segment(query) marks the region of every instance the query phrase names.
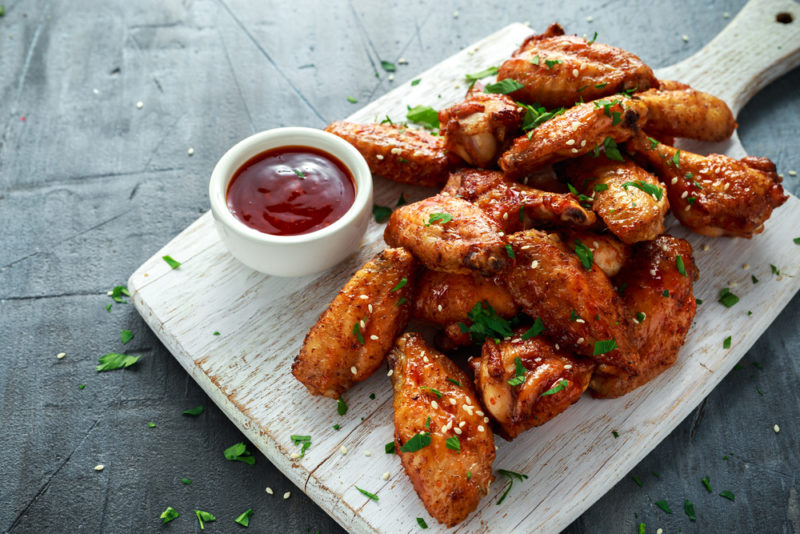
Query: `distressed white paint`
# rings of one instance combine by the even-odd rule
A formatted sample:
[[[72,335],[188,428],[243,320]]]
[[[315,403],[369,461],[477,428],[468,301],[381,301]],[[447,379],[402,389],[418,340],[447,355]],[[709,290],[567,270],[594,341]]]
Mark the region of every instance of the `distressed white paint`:
[[[220,408],[274,464],[348,530],[355,532],[419,532],[415,517],[424,517],[434,533],[439,526],[428,516],[404,474],[398,459],[380,452],[365,458],[364,451],[380,451],[393,436],[390,381],[383,370],[345,394],[350,410],[341,418],[332,399],[313,397],[290,375],[290,365],[308,329],[353,272],[382,247],[382,226],[372,222],[360,251],[328,273],[299,279],[272,278],[249,270],[226,253],[208,212],[133,273],[128,283],[135,306],[170,351]],[[566,526],[615,484],[681,422],[743,356],[800,287],[800,248],[790,240],[800,234],[800,200],[793,197],[771,217],[764,233],[751,240],[703,238],[673,227],[674,233],[691,241],[701,273],[695,296],[704,300],[676,365],[649,384],[618,400],[594,400],[588,396],[545,426],[527,432],[510,444],[499,438],[496,467],[527,473],[531,479],[516,484],[503,506],[494,505],[506,482],[498,480],[475,513],[451,532],[557,532]],[[760,1],[747,7],[725,32],[696,56],[668,70],[678,78],[724,95],[738,106],[768,81],[797,63],[800,38],[797,24],[781,27],[773,22],[776,11],[798,8],[793,2]],[[463,97],[463,75],[501,62],[530,31],[525,25],[511,25],[421,75],[422,83],[413,87],[406,84],[353,115],[349,120],[367,122],[386,115],[402,121],[407,105],[428,104],[439,108]],[[426,191],[376,179],[376,203],[392,206],[402,190],[411,201],[424,196]],[[720,289],[735,281],[741,301],[730,310],[715,302]],[[292,460],[289,455],[299,449],[288,438],[292,433],[312,435],[312,445],[303,459]],[[722,77],[735,66],[745,79],[725,92],[732,79]],[[380,495],[380,502],[369,501],[354,488],[354,484]],[[183,264],[174,271],[160,258],[167,253]],[[722,349],[722,340],[730,334],[733,340],[730,350]],[[770,262],[781,268],[781,278],[770,274]],[[737,155],[738,139],[726,149]],[[761,280],[755,287],[750,281],[751,273]],[[759,71],[772,62],[774,70]]]

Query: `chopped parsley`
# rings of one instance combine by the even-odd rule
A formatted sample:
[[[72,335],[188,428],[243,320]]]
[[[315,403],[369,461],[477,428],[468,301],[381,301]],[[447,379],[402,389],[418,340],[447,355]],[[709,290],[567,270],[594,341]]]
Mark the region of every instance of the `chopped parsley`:
[[[466,81],[474,82],[479,80],[490,76],[494,76],[498,74],[498,67],[492,66],[482,71],[472,74],[466,74],[465,77]]]
[[[357,486],[354,486],[358,491],[367,497],[372,500],[376,501],[380,500],[378,496]]]
[[[605,83],[599,83],[601,84],[596,84],[595,87],[597,89],[602,89],[604,88],[609,84]]]
[[[621,122],[621,112],[614,111],[612,114],[612,126],[615,126]]]
[[[214,331],[212,335],[217,336],[221,335],[219,331]]]
[[[780,271],[775,265],[771,264],[770,265],[770,266],[772,274],[774,274],[778,276],[781,274]]]
[[[425,425],[424,425],[426,429],[430,429],[431,418],[429,415],[426,420]]]
[[[407,302],[408,302],[408,299],[405,297],[401,297],[403,298],[399,299],[396,305],[397,307],[401,306]]]
[[[306,176],[300,169],[292,168],[293,172],[301,179],[305,179],[306,177]]]
[[[175,260],[170,256],[168,255],[164,255],[166,256],[162,256],[162,258],[172,269],[176,269],[180,267],[181,263]]]
[[[759,281],[759,279],[753,275],[751,275],[751,280],[753,284],[757,284]]]
[[[597,31],[596,33],[595,31],[591,40],[586,43],[590,45],[593,44],[595,42],[598,35]]]
[[[612,434],[616,440],[619,436],[619,433],[618,432],[614,430],[613,432],[612,430]]]
[[[693,504],[687,498],[684,503],[684,509],[685,513],[690,521],[696,521],[696,515]]]
[[[79,391],[80,390],[83,390],[85,387],[85,383],[83,383],[78,386]]]
[[[593,355],[595,356],[607,353],[617,349],[617,345],[615,339],[611,338],[613,339],[596,341],[594,345]]]
[[[442,224],[445,224],[449,222],[453,219],[452,215],[448,213],[433,213],[429,215],[429,220],[425,225],[426,227],[430,226],[435,223],[441,221]]]
[[[397,70],[395,64],[391,62],[385,60],[381,60],[381,67],[387,72],[394,72]]]
[[[196,406],[198,407],[188,409],[183,411],[182,413],[183,415],[196,416],[200,415],[204,410],[204,407],[201,405]]]
[[[468,470],[466,476],[469,481],[471,478],[471,471]]]
[[[522,363],[521,358],[517,357],[514,359],[515,365],[515,375],[512,379],[508,380],[508,384],[512,386],[517,386],[522,384],[525,380],[527,370]]]
[[[593,254],[592,250],[582,243],[579,239],[574,240],[576,244],[575,248],[575,252],[585,270],[592,270],[593,260]]]
[[[646,524],[644,523],[640,523],[639,526],[638,530],[638,534],[645,534],[646,530]]]
[[[301,449],[299,458],[303,458],[306,450],[310,448],[311,444],[311,435],[291,435],[290,438],[295,445],[301,445]]]
[[[530,339],[539,335],[546,329],[541,319],[538,316],[531,327],[521,335],[521,339],[526,340]]]
[[[794,244],[799,245],[800,245],[800,237],[797,237],[793,239]]]
[[[410,84],[411,86],[415,86],[419,84],[421,80],[419,77],[418,79],[416,79],[412,80]]]
[[[669,291],[670,290],[666,289],[664,291],[663,289],[662,296],[665,297],[669,297]]]
[[[421,449],[430,445],[431,441],[431,437],[429,433],[425,432],[426,433],[419,433],[415,435],[404,444],[400,449],[401,452],[407,453],[411,453],[416,452]]]
[[[369,396],[370,399],[373,400],[376,398],[375,393],[371,393]]]
[[[637,312],[635,316],[636,319],[638,323],[640,323],[644,321],[646,317],[645,313],[641,312]]]
[[[725,349],[729,349],[731,346],[731,336],[729,336],[725,338],[723,342],[723,348]]]
[[[566,109],[562,107],[548,112],[546,107],[530,105],[517,101],[516,104],[526,110],[526,112],[523,118],[522,129],[525,131],[533,130],[540,125],[556,116],[564,113]],[[532,133],[529,132],[529,140]]]
[[[341,427],[340,424],[337,423],[332,426],[333,429],[339,431]]]
[[[513,249],[511,245],[510,244],[506,244],[505,247],[507,254],[510,257],[508,258],[514,259],[515,257]]]
[[[503,338],[512,336],[513,332],[509,322],[498,315],[488,301],[476,303],[467,316],[473,323],[468,327],[462,323],[458,323],[461,332],[465,333],[469,332],[472,340],[482,342],[487,337],[498,340]]]
[[[128,302],[122,298],[125,296],[131,296],[126,286],[118,285],[112,289],[110,296],[115,302],[120,303],[126,303]]]
[[[606,137],[603,142],[603,146],[607,157],[612,160],[623,162],[625,161],[619,150],[617,143],[610,137]]]
[[[428,528],[428,526],[424,519],[420,517],[417,517],[416,520],[418,524],[423,530]]]
[[[651,137],[647,137],[650,143],[650,150],[651,150],[657,147],[660,143],[655,139]]]
[[[578,319],[580,319],[580,317],[576,312],[574,309],[571,311],[570,320],[571,322],[575,322]]]
[[[120,334],[121,340],[123,344],[127,344],[131,339],[133,339],[134,335],[130,330],[124,329],[123,329]]]
[[[253,513],[253,509],[248,509],[237,517],[234,521],[239,524],[245,527],[249,527],[249,520]]]
[[[503,469],[499,469],[498,473],[507,477],[509,481],[509,483],[505,491],[497,502],[496,504],[499,505],[502,503],[508,494],[512,487],[515,479],[521,482],[528,478],[527,475]]]
[[[406,286],[407,282],[407,278],[403,277],[397,284],[394,288],[390,290],[390,292],[394,292],[399,290]]]
[[[160,517],[162,520],[162,524],[165,524],[179,517],[179,513],[173,507],[169,506],[161,513]]]
[[[189,485],[192,483],[191,479],[184,477],[181,480],[181,482],[185,485]]]
[[[358,101],[355,97],[351,96],[348,96],[346,100],[352,104],[358,103]]]
[[[728,490],[723,490],[719,495],[725,498],[735,502],[735,496],[732,492]]]
[[[106,311],[110,313],[112,305],[110,302],[106,307]]]
[[[725,287],[720,292],[720,296],[718,301],[725,306],[729,308],[739,302],[739,297],[734,294],[730,292],[729,288]]]
[[[712,493],[713,491],[712,487],[710,483],[710,480],[708,476],[702,478],[701,481],[709,493]],[[725,460],[728,457],[724,457]]]
[[[643,485],[642,482],[640,478],[636,476],[631,476],[632,480],[640,487],[644,486]]]
[[[679,168],[680,160],[680,149],[677,149],[677,150],[672,159],[672,162],[676,168]]]
[[[552,395],[562,391],[566,389],[569,384],[569,381],[565,379],[561,379],[555,386],[548,390],[542,393],[540,396],[541,397]]]
[[[663,195],[663,191],[661,187],[640,180],[622,183],[622,187],[627,190],[630,185],[652,196],[660,201]]]
[[[563,61],[555,59],[557,60],[545,60],[545,64],[547,65],[548,69],[552,70],[552,69],[554,65],[562,63],[562,62]]]
[[[530,60],[529,61],[530,63],[538,66],[540,63],[540,57],[538,54],[535,56]]]
[[[100,357],[98,360],[99,365],[95,366],[98,372],[115,370],[129,367],[137,362],[142,357],[116,353],[109,353]]]
[[[485,88],[485,93],[494,94],[508,94],[518,90],[524,87],[524,85],[512,79],[505,79],[496,83],[487,85]]]
[[[194,510],[200,526],[201,530],[204,530],[204,522],[212,522],[217,520],[214,515],[208,512],[203,511],[199,510]]]
[[[223,451],[224,456],[227,460],[234,461],[240,461],[250,465],[254,465],[256,461],[254,456],[247,450],[246,446],[242,441],[229,447]]]
[[[460,442],[457,436],[455,436],[455,435],[451,437],[446,439],[446,448],[452,450],[460,452]]]
[[[438,117],[438,112],[430,106],[425,106],[420,105],[413,107],[407,106],[407,115],[406,117],[410,122],[421,125],[426,128],[431,129],[438,129],[440,125]]]
[[[450,382],[459,387],[463,387],[461,383],[457,380],[448,377],[448,378],[445,379],[449,382]]]
[[[352,330],[352,334],[356,336],[357,340],[363,345],[365,345],[365,341],[363,337],[362,333],[360,329],[360,322],[362,321],[358,320],[360,321],[356,321]]]
[[[686,199],[688,204],[691,205],[692,205],[696,202],[697,198],[698,197],[692,196]]]
[[[661,500],[654,503],[665,512],[669,514],[673,514],[666,500]]]
[[[419,390],[420,389],[424,391],[427,391],[434,394],[439,399],[441,399],[443,394],[438,390],[437,389],[425,386],[419,386]]]
[[[401,193],[400,197],[399,197],[395,207],[400,207],[407,204],[407,202],[405,198],[404,193]]]
[[[609,187],[607,184],[601,183],[602,184],[597,184],[593,187],[596,192],[600,192],[605,191],[609,189]]]
[[[388,207],[382,206],[375,204],[373,207],[372,212],[375,219],[376,223],[382,223],[388,220],[392,213],[392,209]]]
[[[676,258],[676,266],[679,273],[684,276],[687,276],[684,263],[682,256],[679,253]]]
[[[344,416],[347,412],[348,410],[348,406],[344,400],[340,395],[337,401],[337,412],[340,416]]]
[[[388,454],[395,454],[396,450],[396,446],[394,441],[392,441],[385,444],[385,453]]]

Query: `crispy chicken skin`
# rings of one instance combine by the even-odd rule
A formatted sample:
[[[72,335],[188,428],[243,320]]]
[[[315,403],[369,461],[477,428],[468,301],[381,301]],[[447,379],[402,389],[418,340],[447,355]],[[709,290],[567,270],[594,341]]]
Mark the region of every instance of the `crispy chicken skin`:
[[[466,274],[473,272],[489,275],[499,272],[506,265],[508,258],[504,240],[498,235],[500,227],[477,207],[465,200],[440,194],[396,209],[391,216],[384,233],[384,239],[389,246],[401,246],[406,248],[429,269]],[[449,220],[430,218],[435,214],[453,217]]]
[[[372,173],[397,182],[430,187],[439,187],[445,182],[453,160],[445,150],[443,140],[422,131],[409,129],[399,125],[377,124],[360,124],[343,121],[336,121],[328,125],[324,130],[344,139],[354,146],[365,158]]]
[[[526,111],[505,94],[486,94],[474,87],[467,94],[467,98],[463,101],[438,112],[442,135],[445,141],[444,145],[447,150],[461,157],[467,164],[483,168],[494,167],[499,154],[517,133]]]
[[[567,163],[566,173],[573,185],[584,194],[593,197],[592,209],[603,221],[611,232],[624,242],[629,244],[653,239],[664,232],[664,218],[669,208],[668,195],[663,194],[663,187],[657,178],[632,161],[619,162],[613,161],[602,155],[596,158],[588,155]],[[631,184],[641,182],[660,188],[662,192],[660,199]]]
[[[619,95],[607,101],[591,102],[577,105],[532,130],[530,137],[523,135],[515,139],[510,149],[500,157],[500,166],[509,178],[514,180],[545,165],[561,160],[578,157],[604,145],[605,138],[610,138],[617,143],[627,141],[644,125],[647,115],[647,108],[642,102]]]
[[[426,509],[436,520],[448,527],[452,527],[467,517],[477,506],[481,498],[486,494],[493,479],[492,466],[495,456],[494,440],[490,425],[484,422],[477,396],[467,375],[444,355],[428,347],[420,334],[407,333],[398,339],[388,359],[392,374],[395,438],[396,450],[407,474]],[[427,434],[431,443],[415,452],[403,452],[403,446],[418,434]],[[461,452],[446,447],[446,439],[456,437]],[[448,378],[458,381],[461,386],[451,383]],[[440,399],[432,390],[441,392]]]
[[[498,425],[500,435],[510,441],[529,428],[542,425],[575,403],[588,386],[595,364],[590,360],[573,356],[565,351],[556,349],[554,343],[541,336],[525,340],[521,337],[527,328],[519,328],[511,339],[497,343],[493,340],[484,341],[481,357],[470,359],[474,372],[476,389],[481,397],[483,406]],[[512,387],[508,382],[516,377],[515,358],[519,358],[526,371],[524,383]],[[546,392],[554,389],[558,391],[542,396]]]
[[[573,194],[544,191],[523,185],[506,179],[502,172],[470,169],[462,169],[451,174],[443,191],[472,202],[497,223],[504,233],[508,234],[534,226],[563,226],[586,227],[592,226],[597,220],[592,211],[581,206],[577,198]]]
[[[694,263],[690,244],[686,241],[669,235],[661,235],[654,240],[636,244],[632,258],[614,280],[621,287],[625,284],[623,293],[624,303],[631,320],[631,333],[641,358],[636,375],[629,374],[607,365],[600,365],[593,376],[590,385],[593,396],[611,398],[623,395],[650,381],[674,363],[694,318],[696,310],[696,301],[693,295],[693,282],[698,276],[698,271]],[[677,258],[680,254],[686,276],[679,272]],[[663,296],[666,289],[668,296]]]
[[[693,89],[689,85],[672,81],[660,81],[660,87],[651,89],[635,95],[648,106],[648,118],[645,130],[664,142],[666,137],[681,137],[713,142],[723,141],[731,136],[737,126],[732,112],[724,101],[710,94]]]
[[[458,322],[469,323],[467,315],[477,303],[486,301],[499,316],[506,318],[515,316],[518,310],[511,296],[499,280],[471,274],[456,274],[427,270],[417,280],[412,312],[412,317],[444,326]]]
[[[763,231],[763,224],[770,216],[773,209],[782,205],[788,198],[783,189],[774,164],[768,158],[748,157],[737,160],[724,155],[714,154],[703,156],[689,152],[681,151],[667,145],[651,143],[644,134],[639,134],[628,145],[643,160],[648,163],[666,186],[673,213],[682,224],[697,233],[711,237],[727,235],[748,238]]]
[[[594,264],[610,278],[616,275],[622,268],[628,260],[631,254],[630,247],[619,240],[611,234],[605,233],[600,234],[583,230],[574,230],[566,229],[558,232],[563,242],[574,244],[579,241],[592,251]]]
[[[405,329],[411,307],[411,303],[397,304],[402,298],[411,299],[416,261],[411,254],[402,248],[383,250],[363,266],[345,285],[306,336],[302,347],[292,366],[292,374],[306,386],[311,394],[336,398],[355,383],[366,379],[378,368],[398,335]],[[399,289],[392,291],[405,277],[408,283]],[[363,344],[354,330],[356,323],[363,340]]]
[[[619,48],[595,42],[590,44],[586,39],[575,36],[566,36],[562,27],[556,22],[542,35],[534,35],[526,39],[518,50],[500,66],[497,80],[512,79],[525,86],[511,94],[513,98],[530,103],[537,103],[548,108],[571,106],[582,98],[586,101],[597,99],[625,91],[643,91],[659,85],[652,70],[635,55]]]
[[[603,363],[622,368],[634,374],[640,359],[630,340],[624,307],[609,278],[594,263],[589,270],[584,268],[574,251],[575,244],[562,242],[558,236],[533,229],[508,236],[517,260],[505,278],[506,284],[519,308],[531,317],[541,318],[551,338],[567,350]],[[614,339],[617,348],[595,355],[596,343]]]

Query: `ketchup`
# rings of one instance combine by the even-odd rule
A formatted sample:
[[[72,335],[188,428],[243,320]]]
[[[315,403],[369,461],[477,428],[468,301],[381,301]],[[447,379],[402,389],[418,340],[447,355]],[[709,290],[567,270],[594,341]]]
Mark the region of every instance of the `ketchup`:
[[[352,175],[348,168],[334,156],[316,148],[301,146],[284,146],[268,150],[250,159],[236,171],[229,184],[226,197],[228,207],[235,217],[248,226],[264,233],[282,236],[306,234],[326,227],[342,217],[354,203],[355,187]]]

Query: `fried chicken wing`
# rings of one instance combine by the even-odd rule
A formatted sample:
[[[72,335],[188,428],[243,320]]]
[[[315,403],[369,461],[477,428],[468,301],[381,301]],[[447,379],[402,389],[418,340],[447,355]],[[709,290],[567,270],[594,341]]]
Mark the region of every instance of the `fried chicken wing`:
[[[505,278],[507,287],[520,309],[530,316],[540,318],[548,330],[548,335],[566,349],[601,363],[612,364],[634,374],[640,358],[631,342],[621,298],[614,289],[608,277],[593,263],[586,269],[573,251],[581,245],[562,242],[558,236],[532,229],[509,236],[509,241],[515,253],[516,263]]]
[[[336,398],[355,383],[366,379],[377,369],[391,348],[396,337],[405,329],[410,311],[410,303],[399,304],[402,299],[410,299],[416,262],[411,254],[402,248],[384,250],[369,261],[348,281],[306,336],[302,347],[292,366],[293,375],[306,386],[312,395],[321,395]],[[404,279],[408,282],[393,291]]]
[[[449,151],[456,154],[469,164],[477,167],[486,168],[494,167],[498,156],[505,146],[519,130],[525,111],[506,95],[483,93],[475,87],[468,92],[466,100],[438,112],[445,148]]]
[[[432,187],[440,186],[446,182],[449,168],[455,160],[448,155],[442,139],[421,131],[409,129],[399,125],[377,124],[360,124],[343,121],[336,121],[328,125],[324,130],[346,140],[360,152],[367,162],[372,173],[397,182]]]
[[[477,207],[465,200],[440,194],[396,209],[392,214],[384,233],[384,240],[391,246],[401,246],[407,248],[429,269],[466,274],[476,271],[486,275],[497,273],[506,265],[508,258],[504,240],[498,235],[500,227]]]
[[[636,95],[648,107],[648,118],[645,130],[666,143],[665,137],[681,137],[713,142],[723,141],[731,136],[737,126],[732,112],[724,101],[710,94],[696,90],[685,84],[672,81],[660,81],[660,88],[652,88]]]
[[[566,36],[562,27],[555,22],[543,35],[534,35],[526,39],[518,50],[499,67],[497,80],[512,79],[525,86],[511,94],[514,98],[530,103],[538,103],[548,108],[572,106],[582,98],[587,101],[609,96],[625,91],[643,91],[659,85],[652,70],[635,55],[619,48],[573,36]]]
[[[456,274],[437,271],[426,271],[418,278],[412,310],[412,317],[444,326],[459,322],[468,323],[467,316],[477,303],[487,302],[500,317],[509,318],[517,314],[517,307],[509,293],[498,279],[469,274]]]
[[[556,349],[555,344],[541,336],[525,339],[521,336],[527,328],[517,330],[511,339],[497,343],[493,340],[488,340],[484,343],[481,356],[471,360],[475,378],[475,385],[482,399],[482,404],[499,426],[501,435],[508,440],[512,440],[524,431],[543,424],[562,412],[579,399],[588,386],[595,364],[590,360],[574,356],[563,350]],[[523,382],[514,385],[508,383],[517,377],[516,358],[525,370]]]
[[[443,191],[472,202],[497,223],[506,234],[535,226],[563,226],[586,227],[592,226],[596,221],[594,213],[581,205],[576,197],[569,193],[559,193],[544,191],[523,185],[506,179],[502,172],[471,169],[462,169],[451,174]]]
[[[407,332],[398,340],[388,359],[392,374],[394,402],[395,445],[405,471],[428,512],[438,521],[448,527],[456,525],[476,509],[481,498],[486,494],[493,479],[492,466],[495,456],[493,434],[488,424],[483,421],[477,396],[467,375],[445,356],[426,345],[421,335]]]
[[[593,376],[590,385],[593,396],[610,398],[623,395],[650,381],[672,365],[675,361],[691,325],[696,311],[696,301],[693,295],[693,281],[697,279],[698,272],[693,260],[691,245],[687,241],[668,235],[661,235],[654,240],[636,244],[632,258],[614,280],[623,290],[624,303],[628,314],[632,319],[631,332],[641,358],[635,376],[608,365],[600,365]]]
[[[650,142],[644,134],[639,134],[629,143],[629,147],[648,163],[666,186],[673,213],[682,224],[697,233],[712,237],[725,235],[749,238],[762,231],[764,222],[770,217],[772,210],[782,205],[788,198],[783,189],[774,164],[767,158],[747,157],[736,160],[725,155],[715,154],[704,156],[679,150],[664,144]]]
[[[612,235],[607,233],[600,234],[588,231],[567,229],[559,232],[562,241],[566,243],[582,243],[592,252],[594,264],[610,278],[616,275],[622,268],[628,260],[631,254],[630,247]]]
[[[588,155],[568,163],[566,173],[573,185],[586,195],[593,197],[592,209],[603,221],[611,232],[624,242],[629,244],[641,241],[651,240],[664,231],[664,218],[669,208],[668,196],[663,193],[663,187],[657,178],[632,161],[619,162],[613,161],[602,155],[596,158]]]
[[[510,149],[500,157],[500,166],[510,179],[516,179],[545,165],[569,158],[576,158],[597,148],[614,149],[617,144],[628,140],[645,122],[647,115],[647,108],[642,102],[622,96],[618,96],[606,101],[596,101],[577,105],[544,123],[531,131],[530,136],[524,135],[515,139]]]

